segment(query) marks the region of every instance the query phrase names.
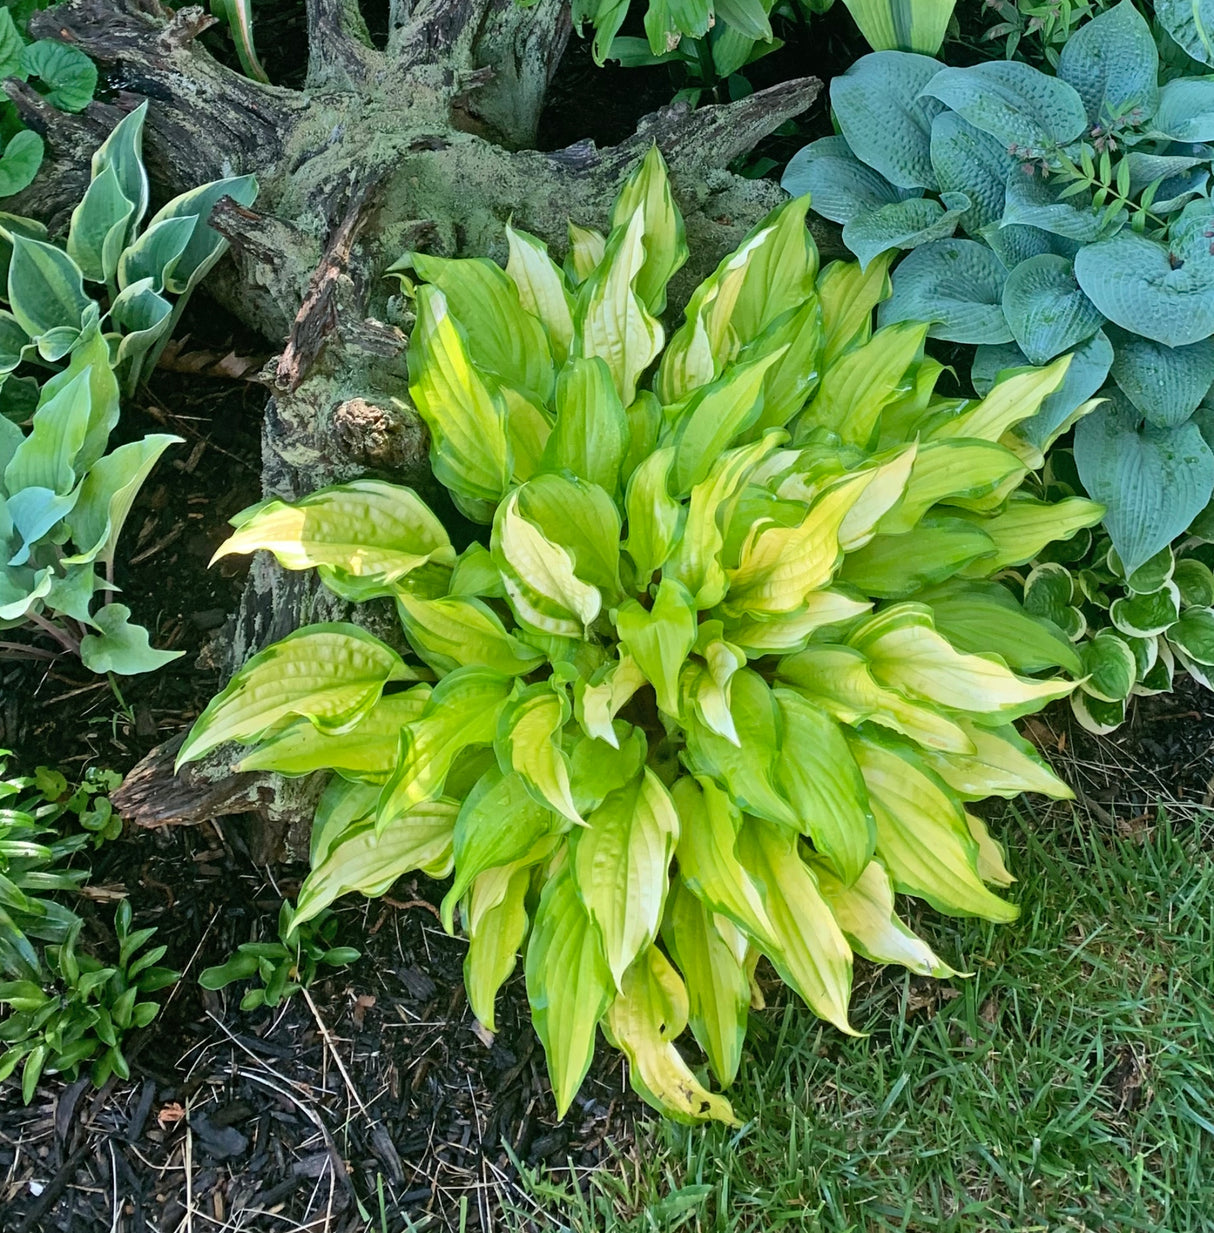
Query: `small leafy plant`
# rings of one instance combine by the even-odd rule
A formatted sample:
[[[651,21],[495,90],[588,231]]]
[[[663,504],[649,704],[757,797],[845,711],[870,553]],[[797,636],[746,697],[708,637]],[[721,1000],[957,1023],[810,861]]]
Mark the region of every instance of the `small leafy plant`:
[[[831,84],[831,102],[841,135],[811,143],[790,162],[783,181],[792,192],[811,192],[816,211],[844,224],[843,239],[865,265],[888,251],[911,250],[893,273],[893,294],[881,307],[879,321],[930,320],[933,339],[977,345],[973,377],[980,392],[1002,369],[1074,355],[1065,385],[1027,432],[1037,445],[1067,425],[1076,408],[1105,386],[1106,404],[1075,427],[1075,460],[1086,492],[1107,506],[1106,529],[1126,570],[1135,571],[1185,530],[1214,494],[1214,457],[1196,414],[1214,383],[1214,210],[1209,196],[1214,125],[1214,79],[1161,63],[1151,27],[1129,0],[1123,0],[1078,29],[1061,49],[1056,77],[1016,61],[952,69],[924,56],[885,51],[864,57]],[[1192,57],[1214,66],[1214,55],[1189,4],[1159,3],[1156,20]]]
[[[1003,41],[1003,55],[1010,60],[1019,54],[1027,58],[1042,58],[1056,69],[1065,44],[1083,23],[1108,7],[1110,0],[987,0],[983,6],[997,20],[985,30],[983,37],[990,41]]]
[[[199,975],[199,984],[207,990],[219,990],[237,981],[257,978],[261,984],[249,989],[241,998],[240,1009],[247,1011],[265,1006],[275,1007],[315,981],[319,966],[340,967],[358,960],[360,952],[354,948],[333,946],[339,919],[331,911],[324,911],[295,927],[291,905],[283,903],[278,920],[278,941],[242,943],[225,963],[207,968]]]
[[[655,149],[620,190],[607,235],[575,227],[563,271],[534,236],[508,228],[509,264],[410,254],[395,266],[417,309],[409,359],[412,401],[430,429],[432,470],[479,533],[459,551],[436,516],[411,489],[369,478],[245,510],[219,555],[269,549],[287,569],[316,568],[329,589],[350,601],[393,600],[415,663],[353,623],[308,625],[255,656],[205,709],[179,752],[184,764],[232,740],[255,746],[238,765],[290,775],[335,771],[315,817],[310,864],[293,920],[299,928],[347,891],[379,896],[411,869],[454,878],[442,916],[467,934],[466,984],[475,1015],[492,1027],[495,996],[524,948],[526,988],[562,1115],[588,1070],[598,1028],[630,1058],[633,1086],[659,1109],[684,1120],[733,1119],[729,1102],[700,1084],[673,1044],[688,1024],[723,1086],[736,1076],[761,954],[818,1014],[847,1032],[853,952],[937,976],[952,972],[895,914],[895,891],[919,896],[941,911],[1010,921],[1017,909],[987,887],[1010,882],[996,842],[964,803],[992,794],[1069,793],[1014,730],[1013,720],[1071,692],[1070,681],[1030,675],[1081,663],[1065,637],[1026,614],[1004,588],[983,579],[1100,520],[1101,506],[1080,497],[1048,504],[1016,491],[1039,455],[1015,431],[1064,380],[1068,361],[1004,376],[983,401],[937,397],[938,364],[922,356],[926,327],[903,322],[872,332],[872,309],[888,289],[884,263],[819,265],[800,199],[774,211],[692,295],[683,324],[666,338],[666,283],[687,257],[682,221]]]
[[[24,34],[30,14],[46,5],[25,1],[0,7],[0,80],[12,78],[31,82],[50,104],[66,112],[80,112],[92,101],[98,78],[97,68],[90,59],[74,46],[49,39],[30,41]],[[6,96],[0,95],[0,138],[4,142],[0,160],[0,197],[12,195],[32,183],[45,155],[42,136],[25,127],[15,106]]]
[[[150,191],[140,152],[146,104],[122,120],[92,158],[92,182],[74,213],[64,249],[46,241],[44,229],[32,220],[0,215],[0,257],[7,269],[6,309],[0,309],[0,379],[6,404],[0,423],[0,629],[32,625],[96,672],[136,673],[152,670],[178,657],[178,653],[152,650],[146,629],[130,623],[130,609],[118,602],[95,602],[113,592],[117,539],[144,480],[175,436],[157,433],[105,453],[120,414],[120,375],[129,389],[169,336],[188,294],[223,253],[226,242],[206,222],[213,204],[226,193],[247,205],[257,192],[252,176],[217,181],[170,201],[143,227]],[[65,362],[66,366],[46,381],[14,374],[20,369]],[[29,654],[28,648],[9,643],[4,650]],[[31,413],[28,433],[18,426]]]
[[[81,922],[75,921],[63,943],[45,948],[46,972],[43,979],[24,979],[0,983],[0,1006],[8,1007],[8,1015],[0,1020],[0,1045],[8,1046],[0,1055],[0,1081],[22,1066],[22,1096],[28,1104],[43,1073],[74,1078],[83,1064],[92,1060],[91,1079],[99,1087],[113,1074],[128,1080],[131,1072],[122,1048],[126,1033],[149,1025],[161,1008],[151,995],[178,981],[180,973],[156,965],[165,953],[165,946],[143,949],[155,933],[155,928],[133,930],[131,905],[125,900],[116,908],[115,927],[119,951],[114,967],[77,950]]]

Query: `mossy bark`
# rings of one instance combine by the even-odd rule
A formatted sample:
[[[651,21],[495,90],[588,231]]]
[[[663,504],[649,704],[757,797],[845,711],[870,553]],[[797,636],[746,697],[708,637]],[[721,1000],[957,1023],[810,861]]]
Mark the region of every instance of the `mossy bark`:
[[[369,471],[428,488],[425,432],[408,403],[406,341],[410,320],[381,271],[409,248],[444,254],[504,256],[503,224],[509,218],[564,251],[567,219],[601,227],[620,181],[652,141],[663,149],[694,257],[671,292],[673,305],[783,196],[774,184],[730,175],[725,166],[816,99],[818,81],[796,80],[723,107],[667,108],[644,119],[631,139],[605,150],[587,141],[552,153],[532,149],[546,91],[569,36],[566,0],[544,0],[524,10],[510,0],[391,0],[387,45],[375,48],[354,0],[307,0],[310,56],[305,87],[296,91],[254,83],[214,61],[196,37],[213,21],[199,7],[168,11],[153,0],[67,0],[32,20],[33,33],[76,43],[121,87],[113,104],[95,104],[81,117],[64,117],[19,82],[5,87],[48,143],[48,168],[22,205],[63,225],[87,182],[87,156],[124,110],[150,98],[144,153],[157,193],[166,196],[222,176],[256,172],[261,188],[254,212],[222,201],[211,220],[231,241],[232,258],[208,280],[208,290],[250,326],[284,347],[262,429],[265,493],[289,497]],[[314,789],[275,785],[272,792],[232,780],[229,807],[222,800],[223,767],[210,767],[193,792],[163,779],[164,756],[153,755],[124,802],[140,821],[187,820],[252,804],[295,823],[309,811]],[[347,614],[309,575],[287,574],[258,554],[236,624],[228,668],[300,624]]]

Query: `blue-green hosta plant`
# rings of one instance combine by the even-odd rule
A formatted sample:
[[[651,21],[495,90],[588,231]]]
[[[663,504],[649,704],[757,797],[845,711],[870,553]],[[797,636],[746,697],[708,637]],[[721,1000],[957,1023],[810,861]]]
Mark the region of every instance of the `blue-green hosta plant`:
[[[248,204],[257,190],[251,176],[218,181],[175,198],[143,226],[150,191],[140,152],[146,104],[122,120],[92,158],[92,182],[72,217],[64,248],[50,243],[34,221],[0,215],[0,260],[7,283],[0,312],[0,620],[0,629],[35,626],[97,672],[133,673],[155,669],[178,655],[150,649],[147,631],[129,622],[130,610],[112,598],[118,535],[142,484],[164,450],[180,438],[158,433],[106,452],[120,412],[120,379],[130,386],[169,335],[187,295],[223,252],[225,241],[206,224],[211,207],[225,193]],[[41,382],[47,365],[61,370]]]
[[[1214,213],[1210,197],[1214,128],[1214,77],[1161,68],[1152,29],[1130,1],[1123,0],[1077,30],[1062,49],[1056,77],[1015,61],[951,69],[928,57],[889,51],[864,57],[831,84],[831,100],[840,135],[814,142],[795,156],[783,179],[790,192],[811,192],[818,212],[844,224],[843,239],[864,265],[890,250],[911,250],[893,272],[893,294],[880,308],[880,323],[928,319],[932,338],[978,346],[973,375],[978,389],[1003,368],[1074,354],[1067,382],[1024,433],[1040,446],[1102,385],[1110,400],[1076,427],[1075,458],[1087,493],[1107,506],[1106,528],[1125,567],[1133,572],[1185,530],[1214,493],[1214,456],[1192,415],[1214,383]],[[1157,19],[1183,46],[1213,64],[1191,28],[1211,4],[1157,4]]]
[[[23,1],[0,6],[0,80],[12,78],[31,82],[48,103],[66,112],[80,112],[92,101],[99,73],[94,63],[76,47],[52,39],[28,40],[25,28],[31,13],[46,4]],[[9,196],[27,187],[35,178],[44,157],[44,142],[39,134],[26,128],[14,104],[5,96],[0,96],[0,139],[4,143],[0,159],[0,197]]]
[[[149,185],[142,159],[142,135],[147,103],[125,117],[92,157],[90,185],[73,213],[64,244],[50,243],[44,226],[32,219],[0,214],[0,380],[15,371],[24,361],[60,364],[100,328],[114,366],[129,391],[168,339],[192,290],[226,251],[226,242],[207,222],[212,207],[225,194],[246,206],[253,201],[258,187],[252,175],[217,180],[176,197],[145,221],[149,205]]]
[[[417,310],[409,357],[412,401],[430,428],[432,470],[479,532],[460,548],[414,491],[373,478],[336,486],[291,503],[271,499],[241,514],[219,555],[269,550],[289,569],[313,568],[340,597],[394,601],[409,658],[351,623],[306,626],[254,657],[203,712],[179,753],[187,763],[232,740],[250,744],[242,769],[335,773],[320,804],[295,920],[308,921],[346,891],[378,896],[410,869],[453,879],[442,915],[467,935],[466,983],[474,1013],[491,1027],[495,995],[523,950],[527,991],[562,1115],[586,1074],[598,1029],[629,1056],[635,1088],[672,1117],[731,1119],[731,1106],[688,1069],[674,1043],[688,1024],[722,1087],[736,1076],[759,955],[822,1017],[847,1032],[853,953],[941,976],[951,971],[896,915],[894,892],[916,895],[944,912],[1010,921],[1017,909],[989,888],[1009,882],[997,845],[966,803],[993,794],[1068,794],[1012,724],[1073,687],[1052,669],[1081,670],[1071,645],[984,578],[1099,520],[1102,508],[1081,497],[1050,504],[1017,493],[1033,454],[1014,431],[1064,379],[1067,360],[1004,377],[983,401],[936,397],[940,366],[922,355],[925,326],[903,322],[872,333],[872,310],[888,287],[883,267],[836,263],[820,271],[800,199],[773,212],[692,295],[682,326],[666,334],[666,285],[688,250],[656,150],[621,189],[607,235],[576,227],[564,270],[530,234],[508,229],[509,265],[412,255],[400,264]]]

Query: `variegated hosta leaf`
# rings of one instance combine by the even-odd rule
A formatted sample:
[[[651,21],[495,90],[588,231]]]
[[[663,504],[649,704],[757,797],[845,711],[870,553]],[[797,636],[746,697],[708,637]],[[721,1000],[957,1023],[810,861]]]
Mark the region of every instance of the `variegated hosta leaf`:
[[[626,974],[621,990],[608,1009],[606,1022],[612,1036],[630,1059],[632,1085],[656,1108],[677,1120],[692,1123],[713,1119],[736,1125],[729,1101],[704,1089],[672,1044],[688,1022],[688,996],[683,981],[659,949],[651,946]]]
[[[272,498],[238,514],[231,521],[236,530],[215,553],[212,561],[234,553],[248,553],[261,549],[273,552],[280,565],[293,570],[317,568],[323,579],[345,598],[360,600],[393,594],[393,584],[430,562],[448,566],[455,561],[455,552],[440,521],[410,489],[369,478],[318,490],[293,504]]]
[[[818,1015],[847,1033],[853,952],[930,976],[953,972],[895,913],[895,891],[917,896],[944,912],[1011,921],[1017,909],[991,890],[1012,882],[1001,847],[967,802],[1029,790],[1065,799],[1069,792],[1011,723],[1075,688],[1052,669],[1085,678],[1071,705],[1097,731],[1121,720],[1131,694],[1169,687],[1174,662],[1214,680],[1214,576],[1195,555],[1146,561],[1123,588],[1121,564],[1101,549],[1078,565],[988,576],[1074,534],[1059,558],[1079,563],[1100,507],[1075,496],[1050,504],[1054,472],[1018,491],[1041,454],[1016,433],[1061,386],[1070,360],[1002,372],[979,401],[938,393],[944,364],[923,354],[926,321],[872,328],[893,255],[819,270],[802,197],[773,210],[693,293],[667,347],[659,320],[669,277],[686,259],[684,232],[660,155],[653,149],[620,191],[607,235],[571,225],[563,269],[538,238],[507,228],[508,265],[413,255],[397,269],[417,308],[409,361],[412,399],[431,430],[433,473],[478,528],[443,529],[409,490],[367,479],[291,504],[270,502],[244,521],[228,549],[268,546],[289,566],[315,565],[338,595],[393,597],[406,642],[437,681],[384,695],[387,681],[414,679],[393,650],[362,633],[301,649],[288,640],[252,664],[206,712],[185,747],[189,758],[230,737],[262,743],[240,766],[293,774],[336,771],[320,802],[300,909],[311,916],[347,889],[378,895],[402,872],[454,873],[441,915],[469,938],[464,978],[473,1012],[492,1029],[496,996],[522,953],[529,1001],[562,1115],[589,1068],[597,1031],[628,1055],[634,1088],[670,1117],[731,1121],[731,1107],[682,1061],[675,1039],[689,1026],[720,1085],[736,1078],[750,1011],[764,1005],[754,969],[763,955]],[[0,502],[0,527],[27,556],[0,571],[0,615],[22,616],[51,592],[87,618],[95,580],[54,576],[24,532],[80,498],[71,460],[92,447],[92,407],[45,420],[29,462],[43,494]],[[87,333],[48,401],[102,357]],[[1083,612],[1113,607],[1114,628],[1085,639]],[[24,436],[0,417],[0,463],[8,467]],[[109,393],[90,377],[87,394],[111,416]],[[0,323],[19,357],[28,335]]]
[[[386,682],[417,679],[397,653],[359,627],[350,624],[334,623],[304,627],[253,657],[203,711],[178,753],[176,766],[197,759],[226,741],[249,741],[263,736],[283,720],[299,716],[330,733],[348,732],[375,706]]]

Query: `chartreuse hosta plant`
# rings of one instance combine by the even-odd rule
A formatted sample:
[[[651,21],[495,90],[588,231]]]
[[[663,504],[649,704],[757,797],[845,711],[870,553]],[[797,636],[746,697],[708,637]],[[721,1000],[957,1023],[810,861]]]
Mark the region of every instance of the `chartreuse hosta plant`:
[[[1131,573],[1184,532],[1214,493],[1214,455],[1194,414],[1214,388],[1214,210],[1210,195],[1214,133],[1214,23],[1210,0],[1173,0],[1155,5],[1155,20],[1190,56],[1162,63],[1151,26],[1130,0],[1122,0],[1073,32],[1060,53],[1056,76],[1016,61],[950,68],[929,57],[890,51],[864,57],[831,83],[831,102],[841,135],[816,141],[793,158],[783,182],[792,192],[811,192],[815,210],[844,224],[843,239],[864,264],[891,250],[911,250],[893,272],[893,293],[881,308],[879,321],[930,320],[932,338],[977,345],[975,388],[1005,367],[1075,355],[1066,385],[1025,434],[1038,445],[1103,385],[1108,401],[1075,429],[1075,459],[1086,491],[1108,507],[1106,530]]]
[[[187,295],[222,253],[225,241],[206,224],[212,205],[226,193],[247,204],[257,189],[251,177],[219,181],[175,198],[143,226],[149,186],[140,155],[145,106],[123,119],[92,158],[92,182],[72,217],[65,248],[47,242],[44,229],[31,220],[0,215],[0,256],[7,278],[0,318],[0,606],[0,629],[35,626],[97,672],[142,673],[178,656],[150,649],[147,631],[130,623],[128,607],[111,601],[118,536],[140,487],[163,452],[177,437],[158,433],[107,452],[109,437],[120,417],[120,380],[130,385],[167,338]],[[45,367],[61,369],[44,381]],[[5,651],[29,651],[6,643]]]
[[[565,272],[530,234],[509,229],[509,265],[412,255],[411,398],[430,428],[433,471],[481,533],[460,550],[413,491],[371,478],[246,510],[220,554],[268,549],[288,568],[314,568],[341,597],[394,600],[415,663],[353,624],[307,626],[254,657],[202,714],[179,754],[186,763],[233,739],[254,745],[242,769],[336,772],[320,805],[295,921],[307,921],[349,890],[377,896],[409,869],[454,878],[442,914],[467,934],[466,981],[474,1013],[491,1027],[496,993],[524,949],[527,990],[562,1114],[589,1067],[597,1028],[628,1055],[636,1089],[672,1117],[731,1119],[731,1106],[690,1072],[673,1043],[688,1024],[722,1086],[735,1078],[752,998],[751,972],[762,954],[815,1012],[847,1032],[853,952],[937,976],[951,971],[895,914],[895,891],[917,895],[942,911],[1010,921],[1017,909],[988,888],[1009,882],[996,844],[966,802],[1026,790],[1068,794],[1013,728],[1013,720],[1072,690],[1068,680],[1031,674],[1081,667],[1067,640],[1026,615],[1003,587],[980,580],[1099,520],[1101,507],[1079,497],[1051,505],[1016,493],[1034,454],[1013,432],[1063,380],[1066,362],[1005,377],[982,402],[934,397],[940,367],[922,356],[925,327],[904,323],[872,334],[871,312],[887,286],[882,268],[836,263],[819,273],[801,199],[776,210],[692,295],[683,325],[666,337],[666,282],[686,257],[682,223],[655,150],[621,190],[607,236],[575,228]]]

